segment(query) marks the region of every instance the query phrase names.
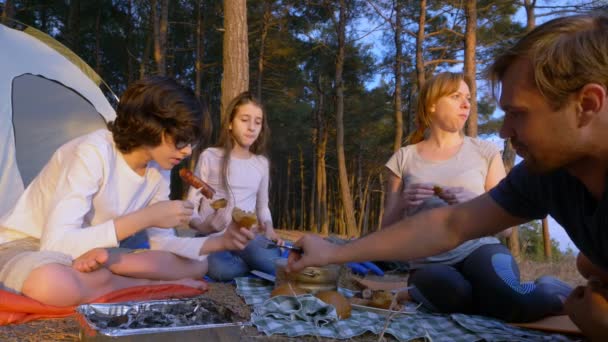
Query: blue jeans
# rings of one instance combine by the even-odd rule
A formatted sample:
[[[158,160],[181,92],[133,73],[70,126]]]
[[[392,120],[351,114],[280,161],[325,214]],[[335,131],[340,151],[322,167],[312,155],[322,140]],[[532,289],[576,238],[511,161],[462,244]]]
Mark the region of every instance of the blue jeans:
[[[219,281],[230,281],[235,278],[245,276],[252,270],[258,270],[270,274],[274,274],[274,260],[280,257],[281,254],[279,248],[266,248],[267,240],[257,235],[256,238],[248,243],[245,249],[241,251],[228,251],[216,252],[209,255],[208,260],[209,266],[208,275],[213,279]]]

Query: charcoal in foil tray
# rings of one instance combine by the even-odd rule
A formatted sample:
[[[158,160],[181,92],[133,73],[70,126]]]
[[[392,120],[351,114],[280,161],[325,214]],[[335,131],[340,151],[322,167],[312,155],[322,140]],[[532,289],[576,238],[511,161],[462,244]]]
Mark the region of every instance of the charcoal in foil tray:
[[[83,316],[90,327],[96,330],[106,332],[113,332],[115,336],[117,331],[129,331],[133,332],[139,330],[205,326],[240,325],[249,325],[247,321],[224,306],[208,298],[202,297],[177,300],[161,300],[142,302],[135,302],[108,304],[87,304],[79,306],[77,310]]]

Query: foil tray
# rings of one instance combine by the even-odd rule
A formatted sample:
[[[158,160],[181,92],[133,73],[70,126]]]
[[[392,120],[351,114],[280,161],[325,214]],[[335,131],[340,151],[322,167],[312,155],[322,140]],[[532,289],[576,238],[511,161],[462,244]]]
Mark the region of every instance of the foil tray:
[[[79,321],[81,325],[80,334],[80,341],[166,341],[177,340],[181,342],[194,341],[238,341],[243,328],[252,324],[224,306],[208,298],[200,296],[196,298],[101,304],[86,304],[78,306]]]

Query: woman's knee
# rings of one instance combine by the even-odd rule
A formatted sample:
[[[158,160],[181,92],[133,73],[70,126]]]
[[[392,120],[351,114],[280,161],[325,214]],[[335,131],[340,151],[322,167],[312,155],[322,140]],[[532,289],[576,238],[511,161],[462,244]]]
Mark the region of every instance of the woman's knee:
[[[29,275],[23,284],[22,293],[27,296],[45,304],[57,306],[72,306],[82,303],[84,296],[82,292],[82,285],[76,275],[74,270],[67,266],[58,264],[47,264],[33,270]]]
[[[410,293],[411,297],[431,310],[446,313],[458,312],[465,313],[470,313],[473,308],[473,296],[471,284],[455,268],[445,265],[430,265],[414,271],[407,283],[412,286]]]

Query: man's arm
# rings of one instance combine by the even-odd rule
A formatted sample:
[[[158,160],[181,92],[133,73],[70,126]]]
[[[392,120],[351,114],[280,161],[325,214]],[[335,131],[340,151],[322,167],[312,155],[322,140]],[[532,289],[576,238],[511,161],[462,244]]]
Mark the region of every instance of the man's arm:
[[[427,211],[407,218],[379,231],[345,245],[337,246],[312,235],[308,235],[296,242],[296,246],[302,247],[304,252],[301,256],[294,254],[290,255],[290,270],[299,270],[307,266],[374,260],[409,260],[438,254],[451,249],[468,240],[484,236],[492,235],[506,228],[523,223],[529,220],[512,216],[498,205],[487,193],[468,202],[452,206],[448,206]]]

